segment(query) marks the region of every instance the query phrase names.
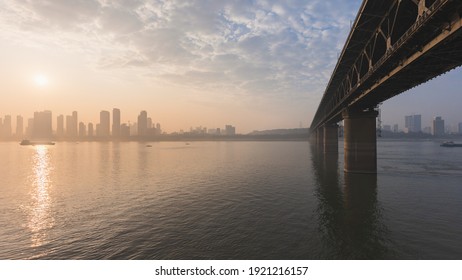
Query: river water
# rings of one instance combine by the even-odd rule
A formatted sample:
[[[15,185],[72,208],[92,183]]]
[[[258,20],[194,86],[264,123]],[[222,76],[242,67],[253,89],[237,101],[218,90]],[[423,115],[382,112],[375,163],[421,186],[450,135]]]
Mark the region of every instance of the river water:
[[[115,143],[58,143],[54,146],[21,146],[16,143],[0,143],[0,259],[462,259],[462,148],[443,148],[433,141],[378,141],[378,175],[360,175],[344,174],[342,148],[338,157],[325,156],[305,142],[178,142],[142,143],[133,142]]]

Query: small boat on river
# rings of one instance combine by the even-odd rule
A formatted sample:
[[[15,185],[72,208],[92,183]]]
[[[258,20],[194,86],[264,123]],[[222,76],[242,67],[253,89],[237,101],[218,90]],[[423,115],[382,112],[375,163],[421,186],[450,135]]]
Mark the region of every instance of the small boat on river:
[[[29,145],[33,146],[38,145],[55,145],[55,143],[54,142],[46,141],[34,141],[26,140],[22,140],[20,143],[20,145],[25,146]]]
[[[455,143],[452,141],[448,141],[443,143],[439,146],[444,147],[462,147],[462,144],[456,143]]]

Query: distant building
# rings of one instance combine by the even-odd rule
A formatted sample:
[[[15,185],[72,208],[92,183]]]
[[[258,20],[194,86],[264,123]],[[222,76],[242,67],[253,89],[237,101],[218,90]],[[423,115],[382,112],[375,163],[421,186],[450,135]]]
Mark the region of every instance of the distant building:
[[[383,131],[390,132],[391,132],[391,125],[383,125]]]
[[[438,116],[434,118],[433,123],[432,131],[434,136],[440,136],[444,135],[445,126],[444,121],[440,116]]]
[[[5,138],[10,138],[12,135],[12,126],[11,117],[10,115],[6,115],[4,118],[3,123],[3,133],[2,133]]]
[[[130,127],[126,124],[125,123],[121,125],[120,136],[124,138],[126,138],[130,137]]]
[[[94,138],[94,128],[93,123],[89,122],[91,123],[88,123],[88,137],[92,138],[93,136]]]
[[[82,122],[80,122],[79,125],[79,137],[82,138],[86,137],[86,125]]]
[[[103,137],[109,137],[110,135],[110,112],[108,111],[101,111],[100,114],[100,121],[99,132],[98,136]]]
[[[138,117],[138,135],[141,136],[146,136],[147,134],[147,112],[145,111],[141,111]]]
[[[462,122],[458,124],[458,133],[462,135]]]
[[[29,118],[28,120],[28,124],[26,130],[26,136],[28,137],[32,137],[34,126],[34,120],[33,118]]]
[[[432,134],[432,130],[431,127],[425,127],[423,130],[424,133],[428,134]]]
[[[32,137],[36,139],[51,139],[52,137],[52,112],[50,111],[45,111],[41,112],[35,112],[34,115],[33,124]]]
[[[78,115],[77,111],[73,111],[72,114],[72,127],[71,125],[72,136],[75,137],[78,135]]]
[[[405,132],[408,133],[416,133],[421,132],[421,115],[412,115],[410,116],[405,116]]]
[[[22,138],[24,133],[23,117],[19,115],[18,115],[16,119],[16,137],[18,138]]]
[[[231,125],[226,125],[225,128],[225,134],[228,135],[235,135],[236,133],[235,127]]]
[[[76,138],[78,135],[78,113],[75,111],[74,110],[71,116],[66,116],[66,136],[69,138]]]
[[[120,109],[114,108],[113,111],[113,115],[112,132],[112,136],[116,138],[121,136],[121,131],[120,133],[121,127],[121,116]]]
[[[156,133],[160,135],[161,134],[162,134],[161,126],[160,123],[157,123],[156,126]]]
[[[399,129],[398,124],[394,124],[393,127],[393,131],[394,133],[398,133],[399,131]]]
[[[57,118],[57,128],[56,133],[58,137],[63,137],[64,135],[64,117],[63,115],[59,115]]]

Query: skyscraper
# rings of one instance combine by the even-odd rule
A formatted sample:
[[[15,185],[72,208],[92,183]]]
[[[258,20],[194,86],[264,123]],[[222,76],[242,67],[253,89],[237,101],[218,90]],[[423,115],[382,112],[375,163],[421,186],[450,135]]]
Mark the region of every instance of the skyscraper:
[[[56,133],[58,137],[63,137],[64,135],[64,117],[63,115],[59,115],[57,118],[57,129]]]
[[[138,135],[141,136],[146,136],[147,134],[147,112],[145,111],[141,111],[139,116],[138,117]]]
[[[100,121],[99,132],[99,136],[104,137],[109,137],[110,135],[110,112],[108,111],[101,111],[100,114]]]
[[[78,113],[75,111],[73,111],[72,116],[72,133],[73,137],[77,137],[78,133]]]
[[[112,136],[115,138],[117,138],[121,136],[120,130],[121,128],[121,118],[120,109],[114,108],[113,111],[113,115],[112,132]]]
[[[75,111],[74,111],[71,116],[66,116],[66,136],[70,138],[76,138],[78,135],[78,113]]]
[[[52,112],[50,111],[45,111],[41,112],[35,112],[34,115],[33,124],[32,137],[36,139],[51,139],[52,137]]]
[[[90,138],[94,136],[94,130],[93,123],[89,122],[91,123],[88,123],[88,137],[90,137]]]
[[[18,115],[16,119],[16,137],[19,138],[23,137],[24,130],[23,125],[23,117],[19,115]]]
[[[6,138],[8,138],[12,136],[12,128],[11,117],[10,115],[6,115],[4,118],[3,125],[3,136]]]
[[[436,116],[433,121],[433,125],[432,129],[434,137],[435,136],[440,136],[444,135],[444,130],[445,128],[444,121],[440,116]]]
[[[225,127],[225,131],[226,135],[235,135],[235,127],[231,125],[226,125]]]
[[[80,138],[84,138],[86,135],[86,127],[84,123],[82,122],[80,122],[79,125],[79,136]]]
[[[421,115],[411,115],[409,116],[405,116],[405,131],[409,133],[416,133],[421,132]]]

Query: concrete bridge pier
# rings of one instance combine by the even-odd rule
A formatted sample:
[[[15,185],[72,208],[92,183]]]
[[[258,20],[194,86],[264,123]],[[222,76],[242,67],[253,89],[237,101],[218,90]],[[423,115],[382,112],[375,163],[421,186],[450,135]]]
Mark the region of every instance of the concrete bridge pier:
[[[317,145],[319,148],[323,148],[324,146],[324,132],[322,127],[316,130],[317,144]]]
[[[322,127],[323,132],[323,150],[325,154],[338,154],[338,128],[337,124],[327,124]]]
[[[342,114],[344,121],[344,171],[352,173],[377,173],[377,150],[376,127],[376,117],[378,116],[378,112],[374,110],[364,111],[358,111],[346,109]]]

